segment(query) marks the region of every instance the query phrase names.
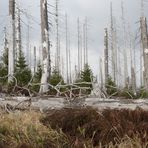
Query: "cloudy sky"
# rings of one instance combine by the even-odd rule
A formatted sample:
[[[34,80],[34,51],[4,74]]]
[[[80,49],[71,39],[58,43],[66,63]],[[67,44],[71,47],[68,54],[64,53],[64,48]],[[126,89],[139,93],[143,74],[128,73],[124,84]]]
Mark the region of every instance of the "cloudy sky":
[[[86,15],[88,19],[88,38],[89,58],[89,62],[93,70],[95,75],[99,74],[99,58],[103,56],[104,43],[103,38],[104,40],[104,28],[109,27],[110,21],[110,0],[59,0],[59,14],[60,26],[59,26],[61,42],[61,52],[64,57],[65,53],[65,12],[68,16],[68,25],[70,36],[71,53],[72,53],[71,59],[73,68],[76,63],[77,63],[76,59],[77,55],[77,18],[80,17],[80,24],[83,25]],[[28,13],[33,17],[30,20],[31,32],[30,34],[31,46],[35,46],[40,47],[40,25],[39,27],[40,19],[40,10],[39,6],[40,4],[40,0],[19,0],[20,8],[24,11]],[[139,28],[139,23],[138,23],[140,15],[140,0],[123,0],[125,8],[125,12],[126,20],[131,27],[131,31],[134,32]],[[1,46],[3,45],[4,27],[8,22],[8,0],[0,0],[0,42]],[[121,0],[112,0],[113,6],[113,14],[116,19],[116,22],[119,33],[121,28]],[[28,22],[26,15],[22,13],[22,37],[24,50],[26,45],[26,31],[27,27],[26,25]],[[52,47],[52,51],[51,55],[54,59],[55,46],[54,44],[55,40],[54,17],[50,15],[48,16],[53,24],[53,27],[51,27],[51,37],[53,46]],[[54,5],[56,1],[52,0],[48,0],[48,4]],[[49,11],[54,13],[55,9],[49,6]],[[145,12],[148,5],[145,1]]]

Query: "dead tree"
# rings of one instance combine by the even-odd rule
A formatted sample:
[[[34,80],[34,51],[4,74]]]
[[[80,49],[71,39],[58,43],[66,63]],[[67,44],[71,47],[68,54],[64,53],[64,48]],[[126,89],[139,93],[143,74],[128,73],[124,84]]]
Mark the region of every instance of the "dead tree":
[[[83,49],[84,47],[83,52],[84,65],[85,67],[86,61],[86,32],[85,30],[86,26],[85,28],[86,24],[84,22],[83,27]]]
[[[86,40],[85,38],[86,42],[85,41],[86,45],[86,47],[85,45],[86,49],[86,64],[88,64],[88,25],[87,16],[85,19],[85,34]]]
[[[108,62],[108,32],[107,28],[105,28],[105,32],[104,43],[105,48],[104,51],[104,58],[105,72],[105,84],[107,84],[108,79],[109,75]]]
[[[147,22],[145,17],[141,17],[140,19],[141,29],[141,39],[143,51],[143,55],[144,67],[144,85],[147,91],[148,91],[148,37],[147,32],[148,34],[147,29]]]
[[[36,73],[37,69],[37,64],[36,51],[36,46],[34,46],[34,67],[33,65],[34,71],[33,70],[34,74]]]
[[[77,33],[78,37],[78,72],[80,75],[80,26],[79,17],[77,20],[77,29],[78,35]]]
[[[9,32],[9,44],[8,59],[8,75],[9,75],[8,79],[8,83],[9,83],[13,80],[14,68],[15,51],[15,0],[9,0],[9,20],[10,24],[9,29],[10,29]]]
[[[140,73],[140,85],[143,86],[143,52],[142,43],[140,43],[140,58],[139,56],[140,60],[140,70],[141,68]]]
[[[112,74],[114,82],[116,82],[116,67],[115,64],[116,66],[115,56],[116,52],[115,54],[116,50],[115,52],[115,32],[114,27],[113,14],[112,5],[112,1],[110,4],[110,18],[111,24],[110,28],[111,34],[111,53],[112,67]]]
[[[20,10],[21,9],[17,8],[16,15],[16,45],[15,43],[16,47],[15,50],[16,48],[15,55],[15,61],[17,61],[19,56],[19,51],[22,50],[21,39],[21,24],[20,20],[21,20],[20,14]]]
[[[143,71],[143,61],[144,63],[143,58],[143,49],[142,42],[140,42],[140,70],[141,68],[140,73],[140,85],[143,86],[144,82],[143,83],[144,79],[143,76],[144,78]],[[141,17],[144,17],[144,0],[141,0]]]
[[[29,67],[31,68],[31,57],[30,59],[31,54],[30,41],[30,18],[26,18],[28,19],[27,30],[27,41],[26,45],[27,55],[27,62]]]
[[[58,8],[59,4],[58,6],[58,0],[56,0],[56,15],[55,13],[56,17],[56,65],[55,66],[58,72],[60,72],[60,54],[59,41],[59,6]]]
[[[71,61],[71,42],[70,35],[70,31],[68,29],[68,36],[69,34],[68,39],[69,39],[68,42],[68,49],[69,63],[69,83],[73,82],[72,81],[72,74]]]
[[[83,69],[83,28],[81,26],[80,31],[81,29],[80,34],[80,71],[84,70]]]
[[[103,73],[102,66],[103,68],[102,60],[100,57],[100,86],[101,88],[99,89],[103,90]]]
[[[48,18],[47,1],[48,0],[40,0],[41,14],[41,26],[42,42],[42,62],[43,60],[42,65],[42,75],[41,80],[40,93],[44,93],[48,91],[48,80],[50,72],[50,58],[49,54],[50,54],[49,33]]]
[[[88,64],[88,23],[87,18],[86,16],[85,21],[83,25],[83,39],[84,53],[84,65],[87,64]]]
[[[134,64],[133,61],[133,52],[132,39],[132,35],[130,29],[130,25],[128,25],[129,32],[128,30],[129,34],[129,39],[130,49],[130,53],[131,67],[131,87],[135,95],[136,93],[136,77],[135,73],[136,69],[135,58],[135,47],[134,50]]]
[[[129,86],[128,69],[127,62],[127,44],[126,29],[125,19],[124,12],[124,4],[122,0],[121,4],[122,14],[122,18],[123,32],[123,45],[124,49],[123,53],[124,57],[124,84],[125,82],[124,86],[127,87]]]
[[[65,14],[65,18],[66,32],[66,37],[65,35],[66,39],[66,75],[67,83],[69,83],[69,58],[68,54],[69,56],[68,51],[68,25],[67,18],[67,14]]]

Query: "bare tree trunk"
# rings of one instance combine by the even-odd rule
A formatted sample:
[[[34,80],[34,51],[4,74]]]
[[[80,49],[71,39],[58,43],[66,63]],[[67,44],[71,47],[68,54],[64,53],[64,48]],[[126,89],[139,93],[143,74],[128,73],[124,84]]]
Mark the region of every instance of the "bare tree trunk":
[[[81,73],[83,69],[83,59],[82,61],[83,57],[83,36],[82,38],[83,34],[83,27],[79,29],[81,30],[80,33],[80,69]]]
[[[124,45],[123,43],[124,46],[124,50],[123,48],[124,52],[123,50],[124,58],[124,81],[125,85],[124,83],[125,87],[128,87],[129,85],[128,69],[127,62],[127,43],[126,39],[127,41],[126,32],[126,27],[124,13],[124,4],[122,0],[121,5],[122,13],[122,17],[123,31],[123,39],[124,43],[123,41]]]
[[[87,18],[86,16],[85,21],[83,25],[83,39],[84,53],[84,65],[87,64],[88,64],[88,23]]]
[[[9,30],[10,28],[9,33],[9,45],[8,60],[8,75],[9,75],[8,79],[8,83],[11,83],[9,82],[13,81],[14,70],[14,66],[15,52],[15,0],[9,0],[9,21],[10,23]]]
[[[44,93],[48,91],[48,80],[50,72],[50,57],[49,53],[50,55],[49,34],[48,18],[47,4],[47,0],[40,0],[41,12],[41,25],[42,41],[42,61],[43,59],[42,68],[42,75],[41,80],[40,93]]]
[[[78,29],[77,27],[78,35],[78,72],[80,76],[80,26],[79,17],[77,20],[77,25]]]
[[[27,55],[26,59],[27,63],[30,69],[31,67],[31,61],[30,57],[31,53],[30,42],[30,18],[26,18],[28,19],[27,29],[27,33],[26,36],[27,34],[26,42],[27,40],[26,47],[26,57]]]
[[[114,47],[115,43],[115,39],[114,41],[115,37],[114,34],[115,36],[114,29],[113,15],[112,4],[112,3],[111,1],[110,7],[110,11],[111,15],[110,13],[111,17],[111,27],[110,25],[111,33],[111,53],[112,67],[112,74],[114,82],[116,82],[116,78],[115,67],[115,63],[116,65],[115,60],[115,45]]]
[[[16,48],[15,55],[15,60],[17,61],[19,57],[19,51],[22,50],[21,39],[21,25],[20,18],[21,20],[20,15],[20,10],[21,9],[17,8],[17,12],[16,25],[16,46],[15,50]]]
[[[85,38],[86,42],[85,41],[86,45],[85,48],[86,46],[86,64],[88,64],[88,25],[87,16],[85,19],[85,33],[86,37],[85,35],[86,39]]]
[[[67,19],[67,15],[66,13],[65,18],[66,32],[66,75],[67,83],[69,83],[69,62],[68,49],[68,24]]]
[[[86,29],[86,24],[84,22],[83,27],[83,44],[84,52],[83,50],[84,60],[84,67],[86,63],[86,33],[85,29],[86,31],[85,27]]]
[[[37,66],[36,53],[36,47],[34,45],[34,67],[33,65],[34,70],[34,74],[35,74],[37,70]]]
[[[59,74],[60,72],[60,64],[59,66],[60,60],[60,54],[59,41],[59,10],[58,5],[59,7],[58,2],[58,0],[56,0],[56,66],[55,64],[56,69],[58,72]]]
[[[130,25],[128,24],[129,39],[130,51],[130,58],[131,62],[130,60],[131,70],[131,86],[132,90],[136,96],[136,77],[135,73],[136,69],[135,58],[136,54],[135,56],[135,48],[133,48],[132,43],[132,36],[130,28]],[[134,63],[133,60],[133,55],[134,57]],[[134,52],[134,56],[133,54]]]
[[[144,85],[147,91],[148,91],[148,42],[147,27],[147,22],[145,17],[141,17],[140,21],[141,25],[141,38],[143,50],[144,65]]]
[[[141,88],[143,85],[143,56],[142,43],[140,43],[140,82]]]
[[[114,17],[114,57],[115,69],[115,73],[114,71],[115,75],[115,82],[117,85],[119,80],[118,79],[118,73],[119,75],[118,70],[118,61],[117,57],[118,53],[117,40],[117,34],[116,21]]]
[[[102,59],[100,57],[100,81],[101,91],[103,88],[103,73],[102,66],[103,68],[102,63]]]
[[[70,38],[70,34],[69,37],[69,49],[68,47],[69,52],[68,50],[69,56],[69,81],[71,84],[72,80],[71,67],[71,51]]]
[[[109,75],[108,62],[108,32],[107,28],[105,28],[105,32],[104,43],[105,47],[104,51],[104,55],[105,61],[104,60],[105,68],[105,84],[107,84],[108,79]]]

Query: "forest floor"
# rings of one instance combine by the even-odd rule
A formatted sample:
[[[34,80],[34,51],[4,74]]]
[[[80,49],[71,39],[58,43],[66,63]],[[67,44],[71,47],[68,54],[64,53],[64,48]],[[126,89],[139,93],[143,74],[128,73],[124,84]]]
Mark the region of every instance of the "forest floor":
[[[27,97],[0,97],[0,104],[1,107],[0,112],[0,148],[68,148],[118,148],[148,148],[148,99],[140,99],[136,100],[115,98],[115,99],[87,98],[66,100],[62,98],[50,98],[46,96],[42,97],[35,97],[31,98]]]
[[[89,98],[83,98],[67,99],[69,100],[62,98],[52,98],[47,96],[41,97],[31,97],[33,98],[27,97],[1,97],[0,100],[0,106],[3,107],[8,104],[14,107],[25,109],[26,107],[28,110],[28,106],[33,110],[39,110],[43,112],[50,109],[60,109],[65,107],[68,108],[76,108],[89,106],[101,110],[108,108],[113,109],[117,109],[115,108],[122,109],[131,109],[133,110],[139,107],[145,110],[148,110],[148,99],[122,99],[118,98],[110,99],[105,99],[93,97]]]

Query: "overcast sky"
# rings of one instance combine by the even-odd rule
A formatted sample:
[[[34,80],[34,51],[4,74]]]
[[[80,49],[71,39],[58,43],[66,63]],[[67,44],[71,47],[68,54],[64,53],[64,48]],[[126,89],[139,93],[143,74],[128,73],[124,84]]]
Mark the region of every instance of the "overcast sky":
[[[104,28],[109,27],[110,19],[110,0],[59,0],[60,27],[61,47],[61,53],[65,56],[65,25],[64,16],[66,12],[68,16],[69,31],[70,33],[70,38],[72,57],[71,56],[73,68],[76,63],[77,63],[76,59],[77,55],[77,19],[79,16],[81,25],[83,24],[86,15],[88,19],[88,34],[89,62],[93,70],[95,75],[99,73],[99,58],[103,55],[104,43],[103,38],[104,40]],[[40,7],[39,9],[40,0],[19,0],[20,5],[21,9],[25,10],[28,13],[33,16],[33,20],[30,20],[30,26],[32,27],[30,37],[31,35],[31,46],[40,46],[40,25],[39,27],[40,19]],[[126,21],[129,23],[134,33],[139,27],[139,23],[138,23],[140,15],[140,0],[122,0],[124,1]],[[8,0],[0,0],[0,42],[2,46],[3,38],[3,30],[4,26],[8,24]],[[116,19],[118,30],[120,33],[121,25],[121,0],[112,0],[113,6],[113,14]],[[24,50],[26,45],[26,28],[27,21],[26,16],[22,14],[22,34],[23,44]],[[51,42],[53,43],[52,52],[52,58],[54,57],[54,53],[55,45],[54,46],[55,31],[52,26],[51,31]],[[48,0],[48,4],[54,5],[56,1],[52,0]],[[54,9],[52,7],[48,7],[50,12],[54,12]],[[49,15],[51,19],[54,26],[54,18]],[[145,2],[145,11],[146,11],[148,4]]]

